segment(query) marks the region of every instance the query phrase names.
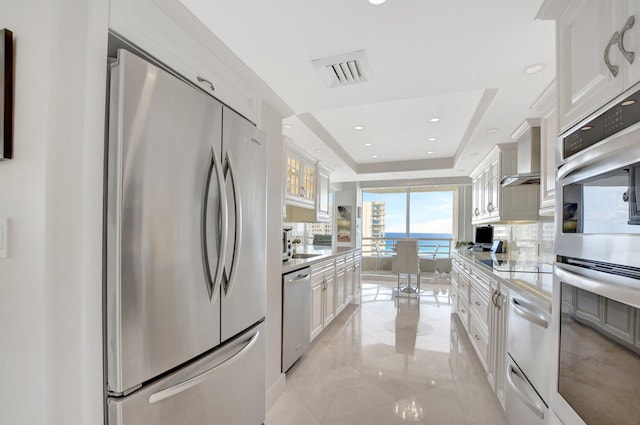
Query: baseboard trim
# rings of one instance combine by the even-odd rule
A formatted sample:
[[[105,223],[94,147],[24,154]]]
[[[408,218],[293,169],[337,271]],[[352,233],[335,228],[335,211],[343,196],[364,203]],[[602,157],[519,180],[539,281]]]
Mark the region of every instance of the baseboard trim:
[[[273,384],[266,392],[265,402],[267,411],[271,408],[282,395],[284,393],[286,386],[286,373],[281,373],[277,380]]]

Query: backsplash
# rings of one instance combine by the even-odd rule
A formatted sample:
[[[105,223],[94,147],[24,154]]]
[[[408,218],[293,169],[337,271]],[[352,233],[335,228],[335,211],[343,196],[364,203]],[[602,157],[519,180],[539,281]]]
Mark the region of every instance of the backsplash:
[[[550,218],[531,223],[503,224],[494,225],[494,239],[501,239],[506,241],[506,252],[513,256],[539,256],[540,260],[547,262],[553,262],[554,220]]]

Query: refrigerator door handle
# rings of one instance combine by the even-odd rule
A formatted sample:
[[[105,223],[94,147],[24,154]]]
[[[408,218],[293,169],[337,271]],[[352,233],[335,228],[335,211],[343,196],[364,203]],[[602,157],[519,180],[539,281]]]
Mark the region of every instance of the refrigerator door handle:
[[[243,214],[242,209],[242,203],[240,194],[240,190],[237,183],[235,162],[231,153],[232,152],[227,152],[225,162],[225,175],[229,175],[232,185],[235,205],[235,242],[232,257],[231,268],[228,275],[228,285],[225,289],[225,293],[226,297],[230,297],[236,279],[235,279],[237,268],[237,262],[241,247],[243,234],[242,221]]]
[[[242,349],[228,359],[205,371],[187,380],[152,394],[149,398],[149,403],[152,404],[174,396],[200,384],[205,381],[222,368],[228,367],[246,355],[250,351],[257,341],[260,335],[260,331],[257,331],[254,336],[250,339]]]
[[[217,302],[217,297],[220,290],[220,283],[222,280],[223,267],[226,254],[227,229],[228,225],[227,206],[226,192],[224,182],[222,167],[213,147],[212,146],[209,167],[205,184],[202,219],[202,231],[203,259],[206,275],[209,285],[209,290],[210,300],[212,304]],[[208,197],[210,189],[212,173],[215,169],[216,174],[221,205],[220,218],[220,249],[218,257],[215,277],[211,277],[211,268],[208,255],[207,218],[208,206]]]

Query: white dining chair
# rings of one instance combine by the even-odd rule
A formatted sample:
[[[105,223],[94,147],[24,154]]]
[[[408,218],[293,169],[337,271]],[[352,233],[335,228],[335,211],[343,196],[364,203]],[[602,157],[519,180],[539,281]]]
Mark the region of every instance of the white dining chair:
[[[420,271],[417,240],[408,239],[410,240],[401,240],[396,243],[395,273],[397,273],[398,281],[396,292],[397,295],[416,295],[420,293]],[[407,275],[407,283],[404,287],[400,287],[400,279],[401,275]],[[411,276],[416,275],[416,285],[414,288],[411,284]]]

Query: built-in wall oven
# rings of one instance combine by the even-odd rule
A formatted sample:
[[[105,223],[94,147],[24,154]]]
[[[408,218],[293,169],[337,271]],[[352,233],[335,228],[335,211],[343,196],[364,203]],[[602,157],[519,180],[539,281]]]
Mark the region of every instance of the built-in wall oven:
[[[640,423],[640,289],[640,213],[637,208],[640,194],[640,87],[636,86],[560,136],[557,144],[561,159],[556,182],[556,257],[553,296],[554,358],[556,378],[551,386],[550,405],[565,425],[599,424],[636,425]]]

